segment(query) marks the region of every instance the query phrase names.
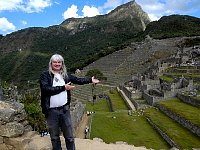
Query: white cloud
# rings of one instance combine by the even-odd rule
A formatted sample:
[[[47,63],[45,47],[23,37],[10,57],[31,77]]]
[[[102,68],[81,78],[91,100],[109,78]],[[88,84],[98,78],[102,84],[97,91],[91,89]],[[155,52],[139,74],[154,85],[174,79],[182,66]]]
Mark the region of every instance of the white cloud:
[[[0,0],[0,11],[7,10],[15,10],[19,8],[23,1],[24,0]]]
[[[44,8],[49,7],[52,5],[51,2],[51,0],[30,0],[26,3],[25,7],[22,7],[23,10],[28,13],[39,12],[41,12]]]
[[[160,17],[158,17],[154,14],[148,14],[149,17],[151,21],[154,21],[159,20]]]
[[[27,25],[27,21],[23,20],[21,21],[22,25]]]
[[[8,11],[15,10],[19,10],[24,11],[28,13],[39,12],[43,10],[44,8],[49,7],[52,5],[51,2],[53,0],[0,0],[0,11],[10,10]]]
[[[185,14],[191,14],[195,12],[199,11],[200,5],[200,1],[198,0],[184,0],[186,1],[180,0],[144,0],[136,0],[136,4],[137,3],[141,6],[144,11],[148,13],[149,17],[153,20],[157,20],[161,17],[165,15],[178,14],[184,15]]]
[[[74,5],[70,5],[72,6],[68,8],[67,9],[63,14],[64,19],[72,18],[72,17],[76,18],[85,17],[90,17],[98,15],[100,15],[100,13],[98,9],[96,7],[92,6],[92,7],[85,5],[82,10],[83,14],[82,16],[80,15],[78,15],[78,8],[77,6],[73,4]]]
[[[192,12],[198,10],[199,10],[200,6],[200,1],[198,0],[184,0],[186,1],[179,0],[173,1],[175,0],[166,0],[166,6],[169,10],[173,10],[174,12],[178,12],[182,13],[187,12],[185,13]]]
[[[70,5],[72,6],[66,10],[63,14],[64,19],[70,18],[74,17],[74,18],[78,17],[78,13],[77,15],[78,10],[77,6],[73,4],[74,5]]]
[[[0,18],[0,30],[5,32],[9,30],[15,30],[16,28],[13,24],[8,21],[7,18],[3,17],[4,18]]]
[[[98,9],[96,7],[92,6],[92,7],[85,5],[82,11],[83,12],[83,16],[86,17],[86,16],[88,17],[97,16],[95,15],[100,15],[100,13]]]

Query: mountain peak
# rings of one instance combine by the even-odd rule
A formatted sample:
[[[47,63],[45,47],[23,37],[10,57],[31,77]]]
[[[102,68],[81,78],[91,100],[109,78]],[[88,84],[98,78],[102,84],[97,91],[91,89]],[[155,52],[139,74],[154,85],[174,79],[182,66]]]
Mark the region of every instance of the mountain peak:
[[[133,0],[116,8],[109,13],[104,15],[100,15],[93,17],[75,18],[70,18],[62,22],[60,25],[66,28],[66,29],[73,30],[81,31],[88,28],[91,23],[94,24],[102,23],[102,21],[106,21],[104,22],[110,21],[108,22],[115,21],[123,21],[127,19],[130,20],[128,21],[132,20],[132,22],[136,22],[137,19],[142,26],[143,26],[143,31],[146,27],[146,26],[150,21],[149,17],[135,1],[136,0]]]
[[[150,21],[150,20],[147,13],[142,10],[141,6],[136,3],[135,0],[133,0],[127,3],[117,7],[117,8],[113,10],[108,14],[109,18],[115,18],[122,19],[120,18],[130,17],[131,19],[134,18],[138,17],[142,19],[145,23],[149,23]]]

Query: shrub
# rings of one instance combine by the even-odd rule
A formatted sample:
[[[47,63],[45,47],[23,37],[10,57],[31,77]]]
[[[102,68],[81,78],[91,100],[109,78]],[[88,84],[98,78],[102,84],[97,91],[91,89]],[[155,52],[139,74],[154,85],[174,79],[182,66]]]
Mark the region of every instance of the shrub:
[[[100,80],[107,80],[106,76],[105,78],[104,76],[102,72],[101,72],[97,69],[91,69],[93,70],[89,70],[86,74],[86,76],[90,77],[95,76],[95,78],[99,79]]]
[[[41,108],[39,101],[39,96],[35,94],[24,94],[24,96],[20,99],[20,103],[21,101],[24,105],[24,108],[27,114],[29,123],[31,125],[34,130],[39,132],[47,129],[47,127],[45,119],[43,114]]]

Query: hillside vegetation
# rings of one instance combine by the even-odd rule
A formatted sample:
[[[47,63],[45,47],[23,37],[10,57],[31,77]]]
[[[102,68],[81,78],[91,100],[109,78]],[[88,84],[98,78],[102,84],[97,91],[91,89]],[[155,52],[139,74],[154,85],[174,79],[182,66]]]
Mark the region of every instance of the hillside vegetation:
[[[131,47],[131,51],[134,51],[135,47],[131,45],[136,42],[143,42],[147,36],[156,39],[164,39],[173,37],[192,36],[200,35],[199,26],[200,19],[196,17],[176,15],[162,17],[160,20],[151,23],[148,16],[134,0],[130,2],[118,7],[108,14],[93,17],[79,18],[73,18],[65,20],[59,25],[51,26],[46,28],[36,27],[20,30],[7,35],[0,38],[0,70],[1,68],[0,76],[1,80],[18,83],[20,86],[25,85],[29,81],[37,81],[41,72],[44,70],[48,69],[49,58],[55,53],[63,55],[69,72],[73,73],[77,69],[82,69],[97,60],[115,52]],[[158,59],[154,53],[154,49],[150,47],[152,43],[147,42],[148,50],[141,47],[131,57],[127,56],[125,61],[120,63],[115,69],[113,73],[118,74],[122,74],[120,78],[116,77],[109,73],[103,72],[107,76],[112,76],[116,80],[124,79],[123,82],[129,78],[132,74],[137,73],[140,69],[145,68],[151,63]],[[167,49],[167,43],[163,47],[163,53],[167,52],[166,56],[172,53],[168,51],[171,47]],[[200,41],[191,41],[184,42],[188,45],[191,45]],[[184,46],[179,43],[176,43],[179,47]],[[135,59],[134,63],[131,59]],[[124,76],[124,71],[127,74]],[[154,48],[157,49],[156,44]]]
[[[196,36],[200,35],[200,27],[199,29],[200,23],[200,19],[195,17],[183,15],[173,15],[169,16],[165,16],[161,17],[158,21],[154,21],[149,24],[148,25],[144,33],[146,36],[147,34],[149,35],[153,38],[159,39],[175,37],[181,37],[188,36],[188,37],[192,36]]]
[[[81,18],[74,18],[68,19],[59,25],[52,26],[45,28],[36,27],[24,29],[7,35],[0,39],[0,55],[1,53],[0,61],[1,67],[0,78],[3,80],[8,80],[18,82],[38,79],[39,74],[44,70],[48,68],[48,62],[52,54],[58,53],[64,56],[68,69],[68,71],[73,72],[78,68],[80,69],[96,60],[113,52],[122,49],[131,43],[133,39],[137,40],[137,34],[145,29],[146,25],[150,22],[148,16],[134,0],[117,8],[108,14],[100,16]]]

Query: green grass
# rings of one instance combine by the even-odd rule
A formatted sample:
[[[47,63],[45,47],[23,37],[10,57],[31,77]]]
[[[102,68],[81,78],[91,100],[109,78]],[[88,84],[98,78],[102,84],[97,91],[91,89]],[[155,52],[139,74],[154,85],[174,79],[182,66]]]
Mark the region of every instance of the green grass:
[[[177,113],[179,116],[183,117],[187,120],[191,122],[195,125],[199,127],[200,127],[200,109],[191,105],[184,103],[180,100],[176,98],[169,100],[160,102],[160,106],[161,105],[165,107],[173,112]]]
[[[107,103],[107,100],[103,99],[101,99],[101,100],[94,103],[94,104],[91,102],[87,102],[86,105],[86,111],[94,111],[97,112],[95,111],[105,112],[109,112],[109,107]]]
[[[136,146],[146,146],[147,148],[160,149],[169,149],[169,146],[162,138],[149,124],[144,117],[137,112],[132,113],[132,116],[128,115],[127,107],[124,101],[116,90],[112,90],[109,94],[110,97],[111,95],[112,104],[116,104],[115,107],[116,110],[127,110],[124,112],[109,112],[109,109],[107,101],[103,99],[94,103],[94,105],[90,102],[86,102],[86,110],[89,111],[95,111],[95,114],[93,114],[91,120],[90,119],[91,125],[91,131],[90,138],[92,139],[96,137],[101,138],[104,142],[109,143],[114,143],[118,141],[123,141]]]
[[[181,77],[181,76],[195,78],[199,78],[200,76],[200,74],[198,72],[197,74],[191,73],[170,73],[170,75],[175,76]]]
[[[124,100],[120,95],[116,89],[115,90],[111,90],[108,94],[108,95],[110,98],[112,102],[113,109],[114,111],[119,110],[128,110],[129,109]]]
[[[169,149],[169,146],[155,130],[150,126],[145,117],[136,112],[132,114],[132,116],[128,115],[128,113],[122,112],[116,112],[110,113],[102,112],[98,112],[93,115],[92,122],[91,139],[95,138],[96,137],[103,139],[104,142],[109,143],[114,143],[117,141],[123,141],[136,146],[144,146],[148,148],[159,149]]]
[[[169,70],[170,72],[177,71],[175,72],[181,71],[179,72],[183,71],[187,71],[185,72],[190,71],[195,73],[197,71],[198,73],[199,69],[191,68],[187,67],[183,67],[177,68],[174,67],[166,69],[167,73]]]
[[[173,120],[168,117],[159,111],[155,109],[150,108],[145,110],[145,115],[152,120],[154,124],[155,124],[173,140],[182,148],[180,149],[186,149],[199,148],[200,146],[200,138],[195,135],[185,128],[181,126],[181,125],[177,123]],[[173,105],[177,106],[176,104]],[[170,103],[172,103],[171,101]]]
[[[111,90],[108,94],[112,101],[113,107],[116,112],[109,112],[108,102],[104,100],[97,101],[93,106],[92,103],[87,102],[86,110],[91,111],[95,111],[90,121],[91,123],[91,129],[90,138],[92,139],[96,137],[101,138],[104,142],[109,143],[114,143],[118,141],[122,141],[126,142],[131,145],[138,146],[145,146],[146,148],[159,149],[170,149],[170,146],[166,142],[155,130],[147,121],[145,117],[147,116],[163,131],[182,148],[185,149],[199,148],[200,146],[199,137],[192,133],[188,130],[159,111],[152,109],[145,109],[145,116],[138,112],[133,112],[131,116],[128,113],[128,109],[124,101],[116,90]],[[199,125],[200,119],[200,112],[199,108],[193,107],[190,105],[182,103],[178,99],[174,99],[170,101],[165,101],[161,102],[161,105],[166,105],[170,109],[179,114],[189,120],[194,120],[190,122],[192,122]],[[119,110],[126,110],[124,111],[117,111]]]
[[[159,78],[167,82],[173,82],[174,80],[174,79],[168,76],[160,76]]]

